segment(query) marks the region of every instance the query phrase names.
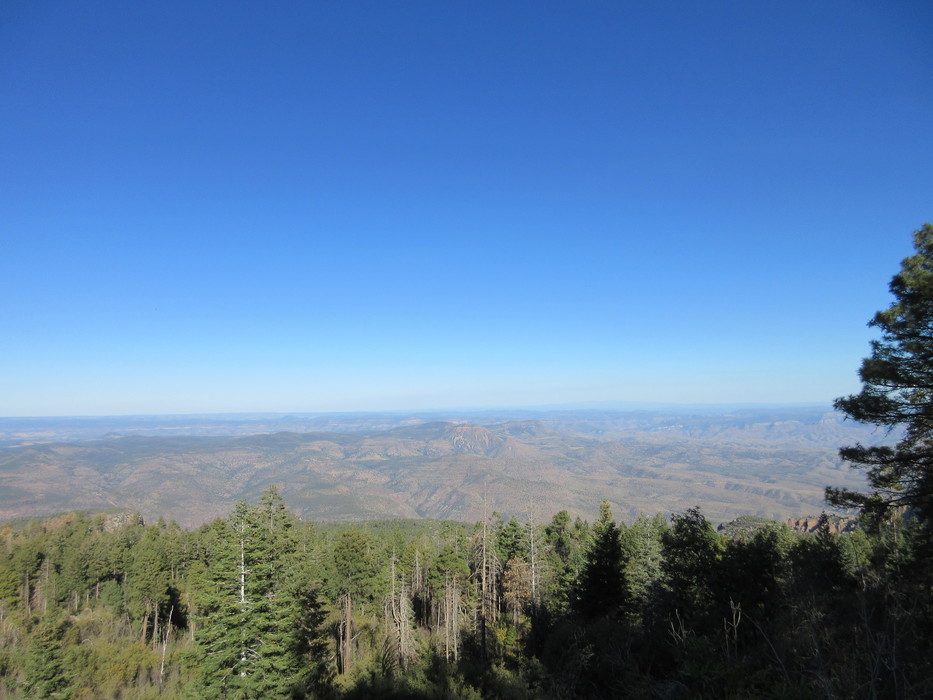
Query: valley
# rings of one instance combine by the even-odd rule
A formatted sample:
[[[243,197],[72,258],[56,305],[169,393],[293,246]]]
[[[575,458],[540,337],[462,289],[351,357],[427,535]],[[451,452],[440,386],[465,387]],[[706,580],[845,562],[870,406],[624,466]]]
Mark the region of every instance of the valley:
[[[540,520],[561,509],[589,519],[602,499],[608,499],[619,517],[631,521],[640,513],[676,513],[698,504],[710,520],[720,523],[744,514],[779,519],[816,514],[826,508],[822,493],[826,485],[860,487],[863,477],[838,461],[838,446],[879,440],[883,435],[842,419],[826,407],[754,407],[730,410],[716,409],[616,411],[588,410],[490,412],[469,414],[336,414],[311,416],[136,417],[124,419],[0,419],[0,501],[0,521],[72,510],[132,509],[149,521],[162,515],[189,528],[225,515],[239,499],[253,500],[271,484],[277,485],[289,507],[305,519],[337,521],[389,518],[427,518],[475,521],[482,517],[484,494],[490,511]]]

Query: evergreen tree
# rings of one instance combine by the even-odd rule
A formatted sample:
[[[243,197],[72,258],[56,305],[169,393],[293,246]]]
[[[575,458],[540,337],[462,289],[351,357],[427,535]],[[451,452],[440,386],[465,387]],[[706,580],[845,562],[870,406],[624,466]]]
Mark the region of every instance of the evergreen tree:
[[[21,602],[20,597],[20,590],[21,586],[19,578],[14,570],[10,567],[8,563],[0,559],[0,619],[10,611],[18,608]]]
[[[335,573],[332,583],[332,594],[350,594],[353,600],[361,600],[374,601],[385,588],[384,582],[378,578],[382,562],[382,552],[377,552],[373,537],[368,533],[357,528],[342,531],[337,539],[332,552],[332,563]]]
[[[662,549],[662,538],[668,527],[666,520],[658,516],[650,519],[642,515],[628,528],[622,534],[623,558],[625,562],[623,570],[626,586],[626,594],[633,606],[644,607],[647,603],[654,587],[661,577]]]
[[[841,449],[840,454],[843,459],[865,468],[872,493],[866,494],[845,489],[827,488],[827,499],[835,505],[858,507],[870,514],[881,516],[892,506],[912,506],[923,519],[933,519],[933,225],[926,224],[913,234],[915,254],[903,260],[901,270],[890,282],[890,291],[896,300],[889,308],[876,314],[869,324],[881,331],[881,338],[871,342],[871,355],[863,360],[859,373],[863,386],[860,393],[837,399],[834,406],[856,421],[892,428],[904,426],[903,438],[894,446],[864,446],[859,444]]]
[[[428,574],[428,583],[436,595],[442,595],[446,580],[448,576],[454,576],[460,585],[465,585],[470,573],[467,559],[461,550],[452,544],[444,546],[435,558]]]
[[[701,614],[711,606],[713,596],[714,578],[720,553],[719,538],[709,522],[697,508],[691,508],[684,513],[673,517],[670,531],[664,534],[662,541],[664,557],[662,568],[671,597],[671,605],[681,613]]]
[[[24,665],[24,685],[29,697],[54,699],[67,697],[71,694],[66,692],[67,682],[64,671],[63,655],[61,647],[64,634],[64,626],[53,620],[42,620],[33,630],[28,641],[28,650]]]
[[[292,679],[292,695],[299,698],[327,696],[333,675],[332,666],[327,662],[328,642],[323,632],[326,614],[322,604],[318,585],[311,582],[316,573],[299,565],[286,582],[286,595],[281,597],[280,612],[289,623],[287,642],[291,665],[289,675]]]
[[[503,562],[507,562],[513,559],[525,557],[527,549],[526,536],[524,529],[514,516],[508,522],[498,528],[496,535],[496,545],[498,558]]]
[[[197,694],[206,698],[248,698],[246,679],[250,672],[251,643],[254,639],[249,602],[246,592],[249,506],[241,500],[227,522],[213,524],[214,532],[222,528],[214,554],[209,563],[201,588],[194,595],[198,616],[196,637],[197,644],[196,657],[199,674],[197,681]]]
[[[816,593],[827,598],[838,597],[841,591],[854,582],[855,567],[851,553],[846,551],[841,534],[831,532],[827,515],[823,513],[820,517],[816,531],[813,535],[799,541],[793,552],[793,560],[797,573],[798,589]]]
[[[197,656],[201,673],[197,690],[202,697],[247,698],[285,697],[294,694],[302,695],[325,678],[319,662],[308,658],[321,652],[319,627],[322,618],[315,590],[307,586],[307,579],[300,576],[292,533],[294,522],[277,492],[271,489],[264,493],[257,508],[240,501],[229,520],[222,529],[218,550],[209,565],[208,583],[196,598],[199,620]]]
[[[157,639],[160,616],[170,597],[170,577],[167,561],[163,547],[164,542],[157,528],[148,528],[146,533],[133,549],[131,562],[127,577],[127,594],[128,608],[134,618],[142,620],[141,631],[141,641],[145,642],[151,633],[153,640]]]
[[[592,542],[587,550],[579,588],[577,601],[580,612],[587,618],[612,617],[618,614],[623,603],[625,587],[620,530],[613,520],[609,502],[604,500],[600,506],[600,516],[593,528]]]
[[[554,515],[550,523],[544,527],[545,541],[547,546],[546,561],[547,578],[544,587],[554,612],[566,612],[570,607],[574,584],[583,566],[584,543],[587,532],[585,525],[578,519],[575,525],[571,523],[569,515],[565,509]]]
[[[776,615],[779,607],[786,599],[787,589],[791,578],[789,557],[795,541],[792,531],[784,524],[773,523],[759,529],[747,540],[741,539],[728,542],[722,560],[720,571],[725,584],[719,587],[718,595],[721,608],[727,611],[731,602],[739,603],[746,613],[755,615],[758,620],[765,621]]]

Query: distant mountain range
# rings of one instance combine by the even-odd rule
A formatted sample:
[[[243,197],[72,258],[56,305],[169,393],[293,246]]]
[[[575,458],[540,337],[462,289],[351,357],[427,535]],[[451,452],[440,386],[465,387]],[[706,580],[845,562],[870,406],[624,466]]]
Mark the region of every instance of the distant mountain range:
[[[727,521],[744,514],[780,519],[817,513],[824,509],[823,488],[829,484],[860,488],[862,476],[839,462],[837,448],[857,441],[874,444],[886,436],[870,428],[845,421],[826,407],[807,407],[622,411],[524,411],[451,414],[345,414],[311,415],[148,416],[122,418],[0,419],[0,521],[75,509],[137,509],[148,521],[160,515],[190,527],[228,513],[238,498],[254,499],[268,486],[276,483],[291,508],[305,518],[320,520],[419,517],[477,520],[482,516],[484,492],[490,509],[507,516],[549,518],[560,509],[592,519],[602,498],[609,498],[617,517],[632,519],[640,513],[677,512],[698,504],[712,521]]]

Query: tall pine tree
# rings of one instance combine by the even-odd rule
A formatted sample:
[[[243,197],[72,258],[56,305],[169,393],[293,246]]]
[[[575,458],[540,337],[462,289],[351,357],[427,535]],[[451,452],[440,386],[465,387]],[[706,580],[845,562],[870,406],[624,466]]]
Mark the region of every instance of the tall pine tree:
[[[255,509],[244,502],[238,503],[233,514],[222,527],[218,551],[208,567],[207,582],[197,599],[200,620],[196,636],[200,674],[195,691],[202,697],[231,698],[304,697],[328,678],[323,665],[320,626],[323,620],[315,589],[308,583],[310,577],[297,554],[293,519],[276,490],[272,488],[265,492]]]
[[[625,585],[622,554],[621,533],[613,519],[609,502],[604,500],[600,506],[600,516],[594,526],[592,540],[587,551],[578,594],[578,606],[582,614],[587,618],[614,617],[619,614],[624,600]]]
[[[901,270],[890,282],[890,291],[896,300],[889,308],[876,314],[869,324],[881,331],[881,338],[871,342],[871,355],[863,360],[859,373],[863,386],[860,393],[836,399],[835,407],[854,420],[891,429],[903,426],[903,436],[895,446],[864,446],[859,444],[841,449],[841,458],[866,469],[871,492],[867,494],[839,488],[827,488],[827,500],[836,505],[857,507],[870,514],[881,516],[892,506],[912,506],[925,521],[933,517],[933,225],[926,224],[913,234],[915,254],[903,260]]]

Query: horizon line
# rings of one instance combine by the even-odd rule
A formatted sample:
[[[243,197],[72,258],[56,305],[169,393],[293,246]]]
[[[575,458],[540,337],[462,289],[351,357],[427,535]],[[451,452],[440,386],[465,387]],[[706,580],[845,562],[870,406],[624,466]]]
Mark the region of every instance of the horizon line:
[[[591,401],[559,404],[479,406],[465,406],[421,408],[335,410],[297,411],[232,411],[87,414],[1,415],[0,420],[36,420],[67,419],[72,420],[154,418],[226,418],[249,417],[254,418],[291,417],[300,418],[357,415],[434,414],[459,412],[464,413],[485,413],[518,411],[541,412],[578,411],[596,410],[624,412],[643,410],[672,410],[681,409],[704,410],[726,410],[764,408],[832,408],[832,401],[756,402],[750,401],[728,402],[613,401]]]

